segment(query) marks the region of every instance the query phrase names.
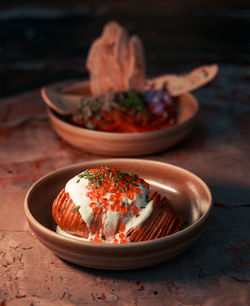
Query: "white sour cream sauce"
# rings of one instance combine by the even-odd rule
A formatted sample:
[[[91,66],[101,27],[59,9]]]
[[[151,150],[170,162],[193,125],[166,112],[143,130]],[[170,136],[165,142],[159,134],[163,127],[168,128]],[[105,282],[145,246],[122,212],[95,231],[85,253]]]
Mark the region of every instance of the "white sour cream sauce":
[[[80,206],[79,210],[78,210],[87,226],[90,227],[91,222],[94,216],[92,208],[88,205],[93,201],[86,195],[89,191],[87,187],[88,185],[88,180],[83,178],[79,179],[78,174],[66,183],[65,190],[68,194],[76,206]],[[129,216],[125,218],[122,223],[125,224],[126,228],[124,233],[126,234],[130,228],[139,226],[142,223],[149,217],[153,210],[153,201],[146,202],[147,190],[142,184],[137,187],[142,190],[142,194],[136,194],[136,198],[134,201],[135,205],[139,208],[139,213],[136,215]],[[114,238],[114,234],[121,214],[122,213],[109,210],[104,214],[102,216],[103,232],[106,237],[108,243],[110,238]],[[82,238],[71,235],[62,230],[58,225],[57,227],[57,233],[68,237],[75,238],[79,240],[90,241],[91,236],[87,239]],[[122,200],[126,203],[131,204],[132,200],[125,198]],[[108,200],[111,194],[112,193],[108,193],[106,197]]]

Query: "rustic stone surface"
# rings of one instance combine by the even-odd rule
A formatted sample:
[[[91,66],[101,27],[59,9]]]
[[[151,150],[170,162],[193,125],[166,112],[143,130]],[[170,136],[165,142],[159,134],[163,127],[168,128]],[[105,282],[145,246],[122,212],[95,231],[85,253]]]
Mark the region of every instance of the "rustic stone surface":
[[[96,305],[100,304],[117,305],[204,305],[208,306],[231,305],[249,305],[250,295],[250,227],[249,223],[250,195],[250,155],[250,92],[249,88],[250,72],[250,63],[241,63],[224,61],[219,64],[220,73],[212,83],[194,93],[200,102],[200,111],[198,123],[192,134],[184,141],[167,152],[142,158],[168,162],[194,172],[207,182],[213,193],[214,207],[210,222],[205,232],[193,247],[175,259],[157,266],[134,271],[101,271],[80,267],[61,260],[39,242],[30,230],[26,222],[23,206],[24,197],[28,189],[37,179],[51,171],[70,164],[87,160],[101,158],[101,156],[87,154],[69,146],[56,135],[49,124],[45,107],[39,95],[39,90],[25,91],[19,87],[18,91],[23,93],[2,98],[0,102],[0,229],[0,305]],[[151,68],[154,73],[165,73],[159,64],[169,59],[165,57],[152,60],[157,63],[156,68]],[[4,93],[11,93],[13,86],[9,81]],[[39,82],[50,81],[50,77],[45,77],[44,70]],[[193,65],[191,60],[185,66],[185,70]],[[182,67],[182,60],[176,60],[178,67]],[[106,14],[102,7],[99,14]],[[151,59],[156,52],[151,50]],[[71,69],[77,74],[76,66]],[[140,25],[144,22],[141,15]],[[122,10],[116,6],[113,10]],[[147,6],[143,11],[146,16]],[[85,38],[86,45],[90,42]]]

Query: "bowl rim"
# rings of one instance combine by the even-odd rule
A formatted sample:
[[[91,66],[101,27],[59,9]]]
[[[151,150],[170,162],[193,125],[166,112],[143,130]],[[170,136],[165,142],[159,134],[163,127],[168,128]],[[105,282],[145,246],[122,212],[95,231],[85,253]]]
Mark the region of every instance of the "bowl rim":
[[[29,224],[32,224],[32,228],[34,227],[44,234],[46,236],[52,237],[58,241],[65,242],[69,242],[76,246],[81,247],[90,247],[95,249],[102,250],[107,248],[120,249],[132,249],[144,247],[149,246],[156,246],[165,242],[171,242],[176,239],[180,238],[184,235],[187,235],[193,231],[208,219],[213,207],[212,195],[210,190],[206,183],[199,177],[195,174],[181,167],[171,164],[159,161],[138,159],[134,158],[110,158],[108,159],[99,159],[72,164],[55,170],[43,176],[32,185],[27,192],[24,201],[24,210]],[[29,206],[29,199],[30,195],[35,188],[45,179],[57,173],[63,172],[69,169],[75,169],[80,167],[84,167],[88,165],[93,162],[98,163],[113,162],[117,161],[130,162],[148,163],[148,164],[152,163],[166,167],[168,167],[186,174],[190,175],[197,180],[206,192],[208,197],[209,205],[207,210],[193,223],[187,227],[173,234],[166,237],[156,239],[147,241],[130,243],[121,244],[105,243],[90,242],[86,241],[82,241],[72,238],[63,236],[58,234],[54,231],[48,228],[37,221],[30,211]]]

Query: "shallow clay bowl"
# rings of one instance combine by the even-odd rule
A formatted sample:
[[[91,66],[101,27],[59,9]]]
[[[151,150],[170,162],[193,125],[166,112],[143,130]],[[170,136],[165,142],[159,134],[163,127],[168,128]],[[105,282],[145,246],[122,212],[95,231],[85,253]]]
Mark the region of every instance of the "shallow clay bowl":
[[[164,262],[176,256],[189,248],[202,233],[207,223],[212,207],[212,203],[211,194],[206,184],[199,178],[195,175],[181,168],[169,164],[153,161],[134,159],[104,159],[74,165],[58,170],[47,175],[42,178],[31,187],[26,196],[25,203],[25,211],[29,225],[33,231],[43,244],[60,257],[66,260],[83,266],[102,269],[108,269],[119,270],[140,268],[153,265]],[[61,236],[55,232],[56,225],[52,217],[52,205],[53,201],[61,189],[70,178],[81,172],[85,169],[98,167],[99,166],[116,167],[123,171],[129,171],[137,174],[146,180],[151,186],[153,191],[157,191],[167,196],[173,205],[180,213],[184,218],[186,226],[180,231],[167,237],[144,242],[138,242],[123,244],[115,244],[88,242],[82,241],[72,238]]]
[[[197,116],[198,108],[198,102],[192,94],[185,94],[177,98],[177,110],[178,108],[177,124],[172,127],[154,131],[131,133],[114,133],[91,130],[76,126],[70,123],[66,122],[64,118],[48,108],[49,119],[56,133],[68,143],[84,151],[102,155],[117,156],[135,156],[152,154],[158,152],[163,151],[175,145],[185,138],[192,130]],[[89,84],[87,81],[83,82],[68,82],[58,83],[42,89],[42,96],[44,100],[53,103],[47,93],[48,90],[53,92],[59,99],[62,94],[64,98],[74,101],[84,95],[89,94]]]

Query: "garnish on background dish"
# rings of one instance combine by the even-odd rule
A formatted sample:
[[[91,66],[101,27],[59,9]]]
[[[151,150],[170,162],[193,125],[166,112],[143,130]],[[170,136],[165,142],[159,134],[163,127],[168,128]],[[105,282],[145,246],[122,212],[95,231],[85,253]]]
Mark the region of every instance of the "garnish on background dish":
[[[100,242],[119,243],[136,242],[150,240],[167,236],[179,230],[183,222],[183,218],[179,215],[166,198],[154,193],[152,197],[149,197],[150,189],[150,185],[136,174],[132,173],[123,172],[115,168],[103,167],[88,169],[72,178],[61,191],[53,203],[52,214],[58,226],[57,229],[58,233],[65,235],[71,235],[81,237],[89,241]]]

